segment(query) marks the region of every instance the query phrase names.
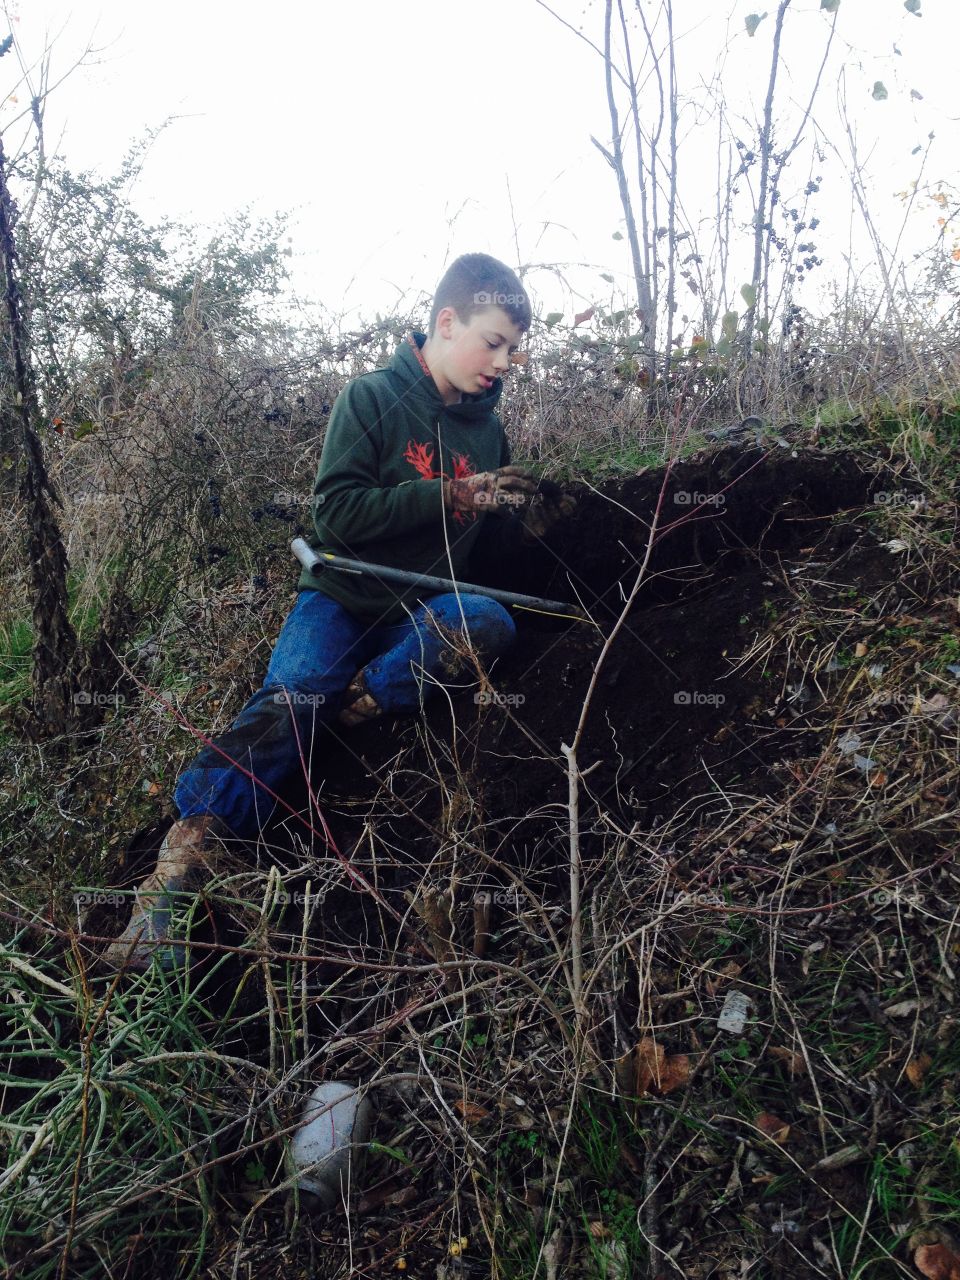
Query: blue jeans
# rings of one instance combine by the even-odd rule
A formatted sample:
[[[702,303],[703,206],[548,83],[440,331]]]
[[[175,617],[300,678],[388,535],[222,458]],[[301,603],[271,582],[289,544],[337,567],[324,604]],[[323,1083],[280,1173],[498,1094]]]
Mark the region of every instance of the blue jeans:
[[[281,630],[261,689],[252,696],[229,729],[205,747],[178,780],[174,799],[181,818],[213,813],[240,839],[254,838],[275,805],[273,797],[286,780],[310,766],[314,728],[336,721],[343,691],[361,668],[370,692],[385,713],[415,711],[458,667],[455,654],[435,623],[465,638],[485,662],[506,650],[515,639],[515,626],[507,610],[491,598],[474,594],[439,594],[418,606],[404,622],[372,625],[358,620],[339,603],[320,591],[302,590]],[[258,786],[231,762],[236,762],[265,786]]]

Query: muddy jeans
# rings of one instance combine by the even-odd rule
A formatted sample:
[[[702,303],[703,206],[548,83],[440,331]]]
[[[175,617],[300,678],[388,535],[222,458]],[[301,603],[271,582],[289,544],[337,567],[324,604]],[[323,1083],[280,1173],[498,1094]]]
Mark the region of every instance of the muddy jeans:
[[[340,604],[320,591],[302,590],[281,630],[261,689],[252,696],[229,729],[204,748],[179,779],[174,797],[181,818],[213,812],[239,839],[253,838],[274,807],[272,796],[229,762],[236,762],[274,793],[292,776],[310,767],[314,726],[335,721],[343,692],[360,668],[368,689],[385,713],[413,711],[460,667],[462,678],[470,679],[470,663],[458,665],[453,651],[433,623],[465,636],[485,663],[508,648],[515,638],[515,626],[506,609],[494,600],[474,594],[439,594],[416,608],[401,622],[389,625],[360,622]]]

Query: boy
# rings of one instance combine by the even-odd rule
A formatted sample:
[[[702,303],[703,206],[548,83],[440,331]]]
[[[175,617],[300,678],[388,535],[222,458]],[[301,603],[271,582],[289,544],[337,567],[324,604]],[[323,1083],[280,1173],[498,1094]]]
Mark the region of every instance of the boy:
[[[485,254],[468,254],[454,261],[436,288],[428,334],[409,333],[387,368],[360,376],[344,387],[331,412],[314,490],[314,548],[423,573],[467,581],[466,563],[480,535],[507,553],[512,539],[534,541],[572,508],[572,500],[540,494],[534,473],[510,464],[510,450],[495,410],[505,373],[531,320],[530,303],[519,279],[508,267]],[[171,894],[190,886],[213,859],[216,836],[254,837],[273,807],[273,792],[308,759],[315,722],[353,727],[387,712],[414,711],[457,664],[450,633],[488,662],[512,644],[516,630],[507,609],[489,597],[455,592],[424,597],[416,587],[391,589],[373,578],[334,571],[315,577],[304,569],[297,601],[280,632],[265,679],[228,731],[202,750],[178,781],[174,799],[180,816],[162,843],[155,872],[137,889],[130,923],[103,956],[114,967],[146,968],[154,954],[165,967],[184,962],[186,947],[170,937]]]

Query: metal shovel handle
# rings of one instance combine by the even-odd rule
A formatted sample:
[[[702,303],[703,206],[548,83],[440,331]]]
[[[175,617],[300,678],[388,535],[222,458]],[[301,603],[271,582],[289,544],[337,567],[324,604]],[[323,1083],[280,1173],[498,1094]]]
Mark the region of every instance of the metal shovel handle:
[[[319,574],[327,568],[371,576],[384,583],[417,586],[434,593],[453,592],[483,595],[515,608],[560,615],[578,620],[588,620],[580,609],[570,604],[434,576],[366,562],[324,551],[317,552],[300,536],[291,541],[291,551],[296,558],[310,573]]]

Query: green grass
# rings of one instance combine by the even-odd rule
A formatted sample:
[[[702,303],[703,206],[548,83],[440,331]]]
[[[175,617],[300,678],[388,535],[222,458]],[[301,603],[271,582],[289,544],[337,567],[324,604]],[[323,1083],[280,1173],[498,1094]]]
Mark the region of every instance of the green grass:
[[[0,623],[0,707],[15,705],[21,702],[28,696],[30,688],[32,628],[28,620],[21,618]]]
[[[72,977],[64,957],[17,936],[4,947],[0,963],[0,1087],[4,1101],[0,1138],[8,1180],[0,1189],[0,1262],[21,1280],[47,1280],[59,1274],[65,1251],[69,1250],[69,1276],[82,1280],[117,1274],[163,1275],[181,1280],[204,1274],[218,1230],[219,1197],[238,1169],[261,1172],[266,1185],[277,1187],[284,1179],[284,1141],[256,1142],[290,1123],[279,1115],[268,1091],[274,1074],[245,1060],[243,1030],[264,1025],[264,1008],[244,1010],[245,977],[229,994],[230,959],[222,957],[199,970],[129,974],[115,988],[108,977]],[[292,1013],[297,1003],[280,1000],[273,1020],[282,1057],[289,1065],[299,1053]],[[278,971],[274,976],[279,992],[288,985]]]

